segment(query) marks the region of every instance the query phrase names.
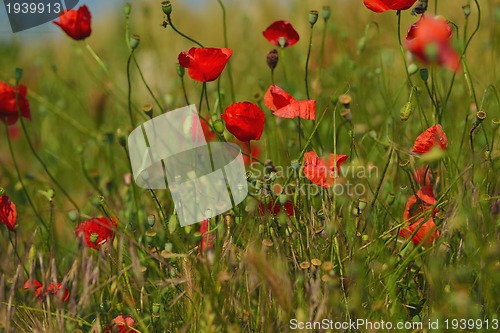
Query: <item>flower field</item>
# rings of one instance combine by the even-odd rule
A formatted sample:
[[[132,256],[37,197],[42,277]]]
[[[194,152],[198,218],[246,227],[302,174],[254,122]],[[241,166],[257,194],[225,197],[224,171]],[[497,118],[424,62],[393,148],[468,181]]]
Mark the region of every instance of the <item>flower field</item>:
[[[54,20],[29,31],[51,31],[33,36],[8,32],[0,41],[0,240],[0,332],[496,332],[500,330],[500,162],[499,138],[500,116],[500,2],[496,0],[428,1],[419,0],[209,1],[112,1],[105,5],[83,0]]]

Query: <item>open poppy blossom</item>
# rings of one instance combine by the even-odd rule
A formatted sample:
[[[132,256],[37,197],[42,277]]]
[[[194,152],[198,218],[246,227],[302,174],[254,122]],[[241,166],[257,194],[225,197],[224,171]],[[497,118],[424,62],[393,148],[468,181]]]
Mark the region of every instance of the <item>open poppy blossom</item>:
[[[193,48],[188,51],[181,52],[178,56],[179,65],[186,69],[187,67],[189,76],[196,81],[203,82],[213,81],[217,79],[224,69],[232,54],[232,50],[227,48]]]
[[[138,332],[132,328],[134,328],[135,321],[131,316],[127,315],[119,315],[112,320],[112,324],[109,326],[105,327],[104,332],[105,333],[117,332],[118,333],[127,333]]]
[[[414,195],[408,199],[403,216],[404,221],[410,223],[410,225],[400,230],[399,235],[404,238],[409,238],[417,228],[419,228],[411,240],[417,245],[425,241],[424,245],[429,246],[439,237],[439,233],[433,220],[434,210],[429,217],[421,216],[431,209],[437,201],[433,193],[431,185],[426,185],[419,190],[416,196]]]
[[[255,104],[248,102],[239,102],[228,106],[225,110],[225,113],[221,115],[226,125],[227,130],[239,140],[244,142],[252,140],[259,140],[264,128],[265,116],[262,110]]]
[[[208,219],[205,219],[201,222],[199,232],[201,234],[202,238],[199,244],[199,252],[200,254],[204,252],[209,249],[213,248],[214,244],[215,236],[214,234],[205,234],[208,232],[209,228],[208,229],[209,225]]]
[[[435,146],[439,147],[442,150],[446,150],[448,145],[447,137],[442,128],[440,124],[438,124],[431,127],[420,134],[416,139],[413,148],[412,152],[417,153],[424,154],[428,152]]]
[[[86,5],[84,5],[75,10],[76,9],[68,10],[64,10],[59,17],[59,21],[53,21],[53,23],[59,26],[70,37],[75,40],[81,40],[89,37],[92,31],[91,28],[91,14]]]
[[[268,89],[264,96],[264,103],[270,110],[274,111],[273,115],[283,118],[290,118],[299,117],[303,119],[314,120],[316,119],[316,100],[309,100],[297,101],[289,94],[281,88],[275,85],[271,85]]]
[[[102,217],[94,218],[83,222],[78,225],[74,232],[77,237],[83,237],[85,241],[86,246],[95,249],[99,249],[102,244],[106,242],[112,243],[114,239],[115,233],[115,229],[117,225],[114,219],[110,219]]]
[[[452,33],[452,29],[447,20],[438,16],[434,17],[426,15],[422,15],[420,19],[409,28],[406,37],[405,46],[416,58],[425,63],[436,63],[455,71],[459,70],[460,64],[460,55],[451,47],[450,38]]]
[[[16,103],[16,92],[15,88],[4,82],[0,81],[0,120],[9,125],[15,124],[19,118],[18,107],[19,106],[21,116],[26,119],[31,120],[30,108],[29,103],[26,97],[27,93],[27,88],[23,85],[18,85],[17,92],[17,99],[18,103]]]
[[[364,0],[364,3],[367,8],[377,13],[384,12],[390,10],[404,10],[408,9],[413,6],[416,0]]]
[[[23,284],[23,289],[35,289],[35,290],[43,286],[38,280],[34,279],[32,280],[30,280],[26,281],[24,285]]]
[[[17,218],[17,210],[15,204],[11,202],[8,196],[0,196],[0,223],[4,224],[10,231],[15,231],[15,226]]]
[[[420,185],[421,187],[432,184],[431,183],[431,175],[432,171],[426,166],[421,166],[423,167],[416,168],[413,174],[414,179],[416,183]]]
[[[348,157],[347,155],[338,155],[330,154],[329,157],[328,164],[326,164],[324,160],[317,156],[317,154],[313,151],[304,154],[304,164],[303,171],[305,176],[313,183],[322,187],[327,188],[333,186],[339,170],[342,163],[346,161]]]
[[[297,32],[289,22],[281,20],[272,23],[263,33],[264,37],[271,43],[276,46],[281,47],[286,47],[291,46],[297,43],[300,38]]]

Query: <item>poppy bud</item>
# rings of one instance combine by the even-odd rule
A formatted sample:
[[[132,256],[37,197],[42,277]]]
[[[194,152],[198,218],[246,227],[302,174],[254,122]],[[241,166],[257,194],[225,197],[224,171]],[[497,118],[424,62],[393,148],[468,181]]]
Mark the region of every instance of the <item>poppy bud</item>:
[[[409,65],[407,69],[408,74],[411,75],[415,74],[418,70],[418,66],[417,65],[412,63],[412,64]]]
[[[427,68],[423,68],[421,69],[420,70],[420,75],[421,79],[425,82],[427,81],[429,76],[428,70]]]
[[[263,197],[262,200],[262,201],[266,206],[270,204],[268,203],[271,203],[271,197],[268,195],[267,195]]]
[[[291,166],[294,171],[294,172],[298,172],[300,168],[301,165],[300,164],[298,160],[292,160],[291,162]]]
[[[329,18],[331,14],[331,10],[330,6],[323,6],[322,11],[321,10],[322,18],[324,19],[325,23]]]
[[[131,36],[129,41],[131,49],[134,50],[139,46],[140,40],[140,36],[136,34],[135,34]]]
[[[124,7],[124,12],[126,16],[129,16],[131,12],[131,5],[130,3],[126,3]]]
[[[223,122],[219,119],[215,121],[214,120],[213,125],[214,129],[218,134],[222,134],[224,131],[225,127]]]
[[[162,5],[162,11],[169,17],[172,12],[172,5],[170,1],[164,1],[160,4]]]
[[[21,68],[16,68],[15,71],[15,77],[16,83],[20,82],[21,79],[23,74],[23,69]]]
[[[276,67],[279,59],[277,50],[275,49],[274,49],[270,51],[269,52],[267,55],[266,60],[268,67],[272,70],[274,70]]]
[[[143,104],[142,111],[150,118],[154,117],[153,116],[153,105],[151,104],[145,104],[144,106]]]
[[[318,17],[318,11],[316,10],[312,10],[309,12],[308,19],[310,24],[312,28],[317,21]]]
[[[400,113],[400,119],[401,121],[405,121],[408,120],[412,112],[413,108],[411,101],[409,101],[401,108]]]
[[[184,66],[183,68],[178,62],[176,65],[176,70],[179,77],[182,78],[184,76],[185,72]]]
[[[4,189],[0,187],[0,196],[2,196],[5,192],[5,190]]]

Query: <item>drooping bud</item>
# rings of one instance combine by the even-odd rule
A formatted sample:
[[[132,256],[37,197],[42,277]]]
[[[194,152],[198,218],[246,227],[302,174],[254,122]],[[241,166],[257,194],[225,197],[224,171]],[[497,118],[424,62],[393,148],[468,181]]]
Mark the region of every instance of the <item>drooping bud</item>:
[[[270,51],[269,52],[267,55],[266,60],[268,67],[272,70],[274,70],[276,67],[278,63],[279,58],[278,53],[276,49],[274,49]]]
[[[312,10],[309,12],[308,19],[310,24],[312,28],[317,21],[319,14],[317,10]]]

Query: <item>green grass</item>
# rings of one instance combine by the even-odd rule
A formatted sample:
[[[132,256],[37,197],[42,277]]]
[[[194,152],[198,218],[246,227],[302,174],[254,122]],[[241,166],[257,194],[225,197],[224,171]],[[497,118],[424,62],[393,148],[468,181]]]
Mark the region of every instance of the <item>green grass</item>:
[[[324,157],[333,152],[350,155],[338,183],[358,185],[366,191],[360,195],[328,192],[313,196],[289,195],[297,206],[296,217],[259,215],[257,200],[274,200],[260,196],[253,186],[246,201],[228,213],[210,220],[210,232],[216,236],[213,249],[198,256],[199,226],[179,227],[169,191],[147,191],[123,181],[130,169],[126,151],[120,143],[133,129],[128,114],[126,65],[129,53],[125,40],[125,17],[120,7],[104,21],[93,23],[93,33],[87,40],[110,72],[105,72],[81,42],[76,42],[61,33],[61,38],[42,44],[29,45],[18,41],[0,42],[0,80],[14,84],[14,68],[24,68],[21,83],[27,86],[33,121],[24,123],[35,150],[49,171],[80,209],[80,215],[34,156],[23,133],[12,143],[22,179],[17,176],[7,143],[5,129],[0,127],[0,185],[19,209],[15,234],[0,225],[0,332],[97,332],[121,313],[133,316],[137,332],[289,332],[290,320],[343,322],[364,319],[374,322],[440,321],[438,332],[452,331],[452,319],[489,320],[491,327],[458,327],[457,331],[495,332],[491,325],[500,313],[499,141],[498,137],[499,100],[500,3],[480,0],[481,22],[463,57],[462,70],[457,73],[435,66],[429,66],[428,91],[418,72],[410,76],[414,89],[410,119],[402,123],[399,112],[411,96],[403,59],[424,68],[399,50],[395,11],[374,15],[360,1],[328,3],[289,1],[282,5],[267,1],[244,3],[221,1],[226,5],[228,45],[234,51],[230,64],[234,83],[235,101],[247,100],[258,104],[267,115],[263,138],[251,144],[261,149],[260,161],[271,160],[278,170],[287,170],[311,137],[309,149]],[[158,102],[164,109],[154,106],[154,115],[186,105],[181,82],[176,72],[177,54],[195,45],[161,24],[164,16],[158,1],[133,2],[129,34],[140,34],[141,42],[134,54],[154,99],[142,81],[137,66],[131,61],[131,104],[136,124],[146,120],[141,106]],[[262,98],[272,79],[264,57],[273,47],[261,34],[273,20],[289,20],[302,37],[298,44],[285,49],[274,74],[274,81],[297,99],[307,99],[304,81],[309,32],[308,12],[319,9],[320,16],[314,28],[309,71],[309,93],[317,102],[318,122],[301,120],[304,137],[299,144],[297,120],[276,119],[264,105]],[[432,246],[423,247],[397,236],[406,202],[417,187],[409,174],[422,165],[429,165],[434,174],[432,186],[438,202],[435,221],[441,235]],[[199,11],[174,2],[172,19],[177,29],[208,47],[224,47],[222,13],[217,1],[212,1]],[[78,222],[106,213],[120,217],[115,242],[101,252],[81,247],[73,232]],[[472,14],[465,19],[460,3],[430,2],[428,12],[441,14],[454,23],[453,46],[462,52],[478,21],[478,7],[470,0]],[[441,124],[448,138],[447,152],[432,162],[411,152],[416,136],[438,122],[434,104],[437,100],[442,111]],[[60,280],[72,291],[66,303],[49,296],[42,302],[21,287],[31,276],[46,284]],[[218,96],[217,81],[206,84],[212,120],[221,118],[217,102],[225,108],[233,102],[227,67],[220,77],[221,101]],[[189,102],[198,104],[202,85],[183,76]],[[346,93],[352,96],[352,122],[345,122],[338,97]],[[401,37],[416,19],[405,10],[401,14]],[[290,175],[290,184],[311,184],[301,172]],[[332,15],[325,27],[320,8],[325,4],[332,5]],[[265,188],[264,167],[259,164],[252,171]],[[470,136],[478,110],[484,110],[487,115]],[[285,185],[289,174],[278,173],[274,183]],[[41,193],[50,189],[55,192],[54,199]],[[31,208],[23,184],[39,215]],[[147,224],[150,215],[155,215],[155,225]],[[324,28],[326,47],[320,52]],[[200,114],[209,115],[204,102]],[[235,141],[226,130],[223,138]],[[365,327],[349,332],[369,332]],[[409,159],[409,168],[399,165]]]

